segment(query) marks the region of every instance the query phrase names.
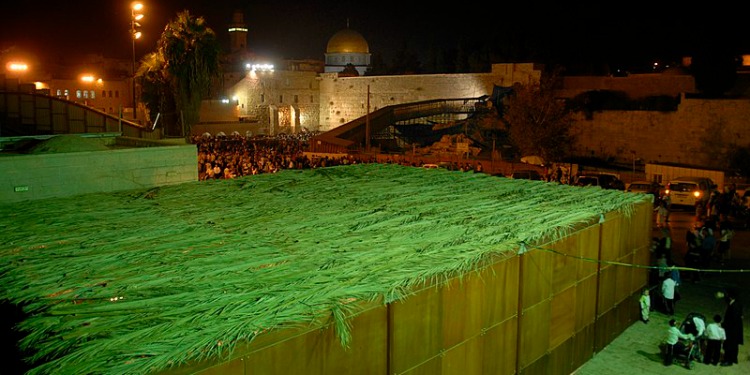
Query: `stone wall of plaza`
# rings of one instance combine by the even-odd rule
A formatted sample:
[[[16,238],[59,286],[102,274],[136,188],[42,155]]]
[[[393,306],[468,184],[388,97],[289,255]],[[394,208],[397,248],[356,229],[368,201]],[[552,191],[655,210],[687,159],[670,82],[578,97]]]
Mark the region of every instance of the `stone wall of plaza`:
[[[696,93],[695,80],[691,75],[685,74],[632,74],[626,77],[598,76],[573,76],[563,77],[562,88],[558,89],[558,96],[569,98],[588,91],[599,90],[606,90],[626,93],[631,99],[635,99],[652,96],[675,96],[685,93]]]
[[[532,63],[523,64],[494,64],[490,73],[414,75],[404,76],[382,76],[340,77],[335,73],[325,73],[320,75],[320,130],[326,131],[365,115],[368,107],[367,94],[369,85],[369,107],[371,112],[390,105],[436,99],[469,98],[492,94],[495,85],[508,87],[518,83],[538,82],[542,71]]]
[[[682,95],[677,111],[671,112],[645,111],[612,111],[596,112],[589,120],[582,114],[576,116],[574,131],[578,138],[576,148],[581,155],[608,158],[631,163],[634,157],[645,162],[657,162],[680,163],[718,168],[722,167],[722,157],[735,146],[750,146],[750,99],[720,99],[712,100],[686,98]]]
[[[289,133],[298,131],[302,128],[315,129],[318,125],[320,103],[319,96],[319,81],[317,73],[305,71],[270,71],[268,72],[251,72],[229,90],[229,94],[237,99],[233,103],[237,108],[235,121],[256,123],[260,126],[268,128],[271,134],[282,132]]]

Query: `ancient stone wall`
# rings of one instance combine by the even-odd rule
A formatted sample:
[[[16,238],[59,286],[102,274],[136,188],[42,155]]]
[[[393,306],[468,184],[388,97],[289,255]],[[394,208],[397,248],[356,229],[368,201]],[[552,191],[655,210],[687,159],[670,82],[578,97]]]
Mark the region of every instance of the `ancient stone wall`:
[[[586,91],[599,90],[606,90],[622,92],[627,94],[631,99],[635,99],[652,96],[675,96],[685,93],[696,93],[694,78],[690,75],[635,74],[625,77],[595,76],[572,76],[563,78],[563,86],[557,93],[562,97],[573,97]]]
[[[538,82],[542,71],[533,64],[495,64],[491,73],[453,74],[440,74],[397,76],[338,77],[335,73],[321,74],[320,89],[320,130],[326,131],[365,115],[368,108],[368,86],[369,88],[369,108],[371,112],[387,106],[436,99],[473,98],[491,94],[495,85],[506,87],[518,83]]]
[[[676,112],[639,111],[612,111],[596,112],[589,121],[581,114],[576,117],[574,132],[577,136],[576,148],[581,155],[613,159],[626,162],[632,161],[634,157],[644,162],[659,162],[682,163],[717,168],[724,168],[725,156],[736,146],[750,146],[750,99],[690,99],[683,96]]]
[[[275,71],[265,72],[249,73],[247,77],[232,87],[230,91],[237,99],[238,115],[240,119],[257,123],[267,127],[273,124],[281,127],[278,131],[291,132],[298,128],[316,129],[318,125],[319,111],[319,81],[315,72],[297,71]],[[272,115],[279,118],[271,119]]]

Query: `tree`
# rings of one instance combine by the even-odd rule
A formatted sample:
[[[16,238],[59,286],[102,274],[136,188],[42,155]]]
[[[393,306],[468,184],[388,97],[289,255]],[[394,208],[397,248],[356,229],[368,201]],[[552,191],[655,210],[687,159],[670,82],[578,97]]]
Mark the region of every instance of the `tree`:
[[[150,121],[154,122],[158,113],[159,118],[165,133],[169,135],[180,135],[180,130],[177,126],[176,106],[175,99],[170,82],[170,78],[166,69],[163,55],[156,52],[146,55],[141,61],[136,76],[140,78],[142,90],[141,98],[148,108],[150,116]]]
[[[558,69],[541,78],[539,83],[519,84],[514,86],[513,93],[508,96],[505,106],[503,121],[507,125],[510,139],[519,150],[522,156],[537,155],[548,161],[555,160],[562,160],[571,148],[574,137],[570,130],[573,120],[565,102],[555,97],[555,88],[560,76]]]
[[[158,52],[163,60],[163,67],[166,71],[170,84],[176,107],[182,114],[182,126],[185,137],[189,140],[191,127],[198,121],[201,100],[208,95],[212,79],[219,75],[220,59],[220,45],[213,30],[208,27],[203,17],[194,17],[186,10],[179,13],[176,18],[167,25],[158,43]]]

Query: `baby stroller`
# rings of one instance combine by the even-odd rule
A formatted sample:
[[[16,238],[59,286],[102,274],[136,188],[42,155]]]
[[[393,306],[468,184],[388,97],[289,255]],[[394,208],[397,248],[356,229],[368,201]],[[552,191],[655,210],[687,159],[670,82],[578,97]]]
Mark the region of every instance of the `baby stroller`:
[[[695,361],[699,361],[698,356],[700,353],[700,344],[695,340],[681,340],[674,346],[673,361],[684,361],[685,367],[692,370],[695,365]]]
[[[697,348],[696,359],[701,362],[703,361],[703,350],[702,350],[705,337],[706,320],[705,315],[697,312],[691,312],[686,317],[681,326],[681,331],[686,334],[693,334]]]
[[[685,334],[689,334],[693,336],[693,340],[682,340],[675,345],[674,352],[674,358],[678,360],[684,360],[686,368],[692,369],[694,365],[694,361],[703,362],[702,343],[705,335],[706,320],[704,314],[693,312],[688,314],[680,326],[680,330]]]

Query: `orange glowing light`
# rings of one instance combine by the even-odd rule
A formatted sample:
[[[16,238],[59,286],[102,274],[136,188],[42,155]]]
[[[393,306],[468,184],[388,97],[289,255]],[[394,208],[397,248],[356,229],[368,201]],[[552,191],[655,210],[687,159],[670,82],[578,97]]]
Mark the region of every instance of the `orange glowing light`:
[[[28,69],[28,65],[24,63],[20,62],[11,62],[7,64],[7,68],[9,71],[22,72],[27,71]]]

